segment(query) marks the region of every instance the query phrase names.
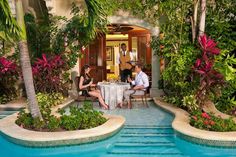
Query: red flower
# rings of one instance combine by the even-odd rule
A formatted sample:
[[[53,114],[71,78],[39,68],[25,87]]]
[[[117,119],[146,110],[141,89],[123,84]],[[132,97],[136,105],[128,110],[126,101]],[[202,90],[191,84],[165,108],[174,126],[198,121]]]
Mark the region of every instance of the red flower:
[[[192,116],[192,118],[196,121],[197,121],[197,117],[196,116]]]
[[[209,123],[209,121],[205,120],[204,123],[206,125],[210,124]]]
[[[210,121],[210,125],[215,125],[215,122],[214,121]]]
[[[201,36],[200,35],[198,40],[201,47],[204,52],[204,54],[208,52],[209,53],[214,55],[218,55],[220,53],[220,49],[216,48],[217,44],[218,43],[213,42],[215,41],[211,39],[206,36],[206,34],[205,34]]]
[[[201,115],[203,118],[210,119],[210,116],[205,112],[204,111]]]

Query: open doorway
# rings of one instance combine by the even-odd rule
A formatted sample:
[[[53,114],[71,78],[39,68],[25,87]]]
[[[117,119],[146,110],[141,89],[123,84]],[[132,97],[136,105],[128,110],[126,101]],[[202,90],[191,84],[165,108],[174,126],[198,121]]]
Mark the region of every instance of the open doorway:
[[[128,51],[132,53],[132,60],[140,62],[145,66],[144,70],[146,74],[148,74],[151,79],[151,58],[150,35],[150,31],[146,29],[132,25],[122,24],[112,24],[108,26],[108,34],[104,35],[105,36],[100,36],[91,43],[86,49],[84,53],[84,57],[81,59],[80,64],[82,66],[88,63],[92,68],[91,74],[94,79],[95,83],[112,78],[116,79],[119,75],[118,55],[122,43],[125,43]]]
[[[146,29],[139,27],[131,25],[122,24],[112,24],[108,26],[109,32],[110,33],[106,35],[106,69],[107,77],[105,78],[110,79],[115,78],[120,75],[119,74],[119,62],[118,55],[121,50],[121,45],[122,43],[126,44],[127,48],[127,50],[131,53],[132,59],[132,61],[136,62],[140,62],[144,65],[145,69],[144,69],[147,74],[151,76],[151,58],[150,37],[150,31]]]

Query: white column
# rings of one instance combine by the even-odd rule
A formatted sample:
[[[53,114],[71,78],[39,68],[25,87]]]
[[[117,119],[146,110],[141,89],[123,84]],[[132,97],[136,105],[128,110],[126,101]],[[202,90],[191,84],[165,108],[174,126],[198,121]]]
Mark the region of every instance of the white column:
[[[152,50],[152,85],[150,91],[150,96],[153,97],[160,97],[163,93],[163,92],[159,87],[158,83],[160,79],[160,58],[157,54],[153,48]],[[156,27],[152,30],[152,36],[158,36],[159,34],[159,29],[160,28]]]
[[[79,76],[80,70],[80,66],[79,57],[76,64],[70,71],[71,71],[71,80],[73,81],[71,90],[69,90],[69,96],[73,98],[77,98],[78,95],[77,88],[74,81],[76,76]]]

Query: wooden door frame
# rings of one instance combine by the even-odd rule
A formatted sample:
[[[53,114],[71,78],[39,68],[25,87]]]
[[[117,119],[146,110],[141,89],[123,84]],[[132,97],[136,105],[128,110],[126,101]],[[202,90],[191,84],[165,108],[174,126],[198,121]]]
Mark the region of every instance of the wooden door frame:
[[[96,39],[94,40],[98,40],[98,44],[102,45],[101,46],[101,48],[102,54],[101,52],[102,58],[101,56],[102,60],[102,66],[98,66],[97,64],[96,68],[103,69],[103,74],[102,78],[103,80],[106,79],[107,75],[106,68],[106,37],[105,35],[101,37],[99,37]],[[89,63],[90,55],[89,50],[90,52],[89,48],[90,50],[90,45],[88,45],[84,51],[83,52],[83,53],[86,57],[81,58],[80,61],[80,67],[82,68],[84,65]],[[90,65],[93,70],[95,67],[96,66]]]
[[[149,30],[136,30],[134,31],[130,31],[128,34],[128,44],[129,42],[128,47],[129,51],[132,51],[132,37],[138,37],[143,36],[141,37],[146,37],[146,39],[149,45],[147,48],[146,58],[146,62],[147,64],[151,64],[151,48],[150,44],[151,40],[151,34]]]

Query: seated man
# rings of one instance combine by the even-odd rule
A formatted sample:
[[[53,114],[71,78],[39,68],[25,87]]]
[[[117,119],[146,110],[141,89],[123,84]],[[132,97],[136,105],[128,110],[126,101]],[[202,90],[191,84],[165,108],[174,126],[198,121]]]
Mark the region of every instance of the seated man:
[[[135,72],[137,73],[135,79],[136,80],[131,80],[131,78],[128,78],[128,82],[133,83],[131,84],[135,86],[131,89],[124,91],[124,100],[128,102],[128,108],[132,108],[130,100],[130,95],[134,93],[134,95],[143,95],[145,91],[149,86],[149,82],[148,77],[142,70],[142,65],[138,63],[135,66]],[[122,107],[122,103],[117,105],[120,107]]]

